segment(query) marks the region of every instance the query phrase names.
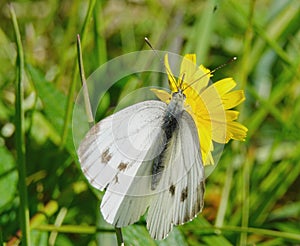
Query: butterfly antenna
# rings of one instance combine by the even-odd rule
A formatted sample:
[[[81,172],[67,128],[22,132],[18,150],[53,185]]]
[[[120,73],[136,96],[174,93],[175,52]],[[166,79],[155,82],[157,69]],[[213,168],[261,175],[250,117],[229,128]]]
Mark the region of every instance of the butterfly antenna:
[[[162,63],[166,70],[169,75],[171,75],[173,81],[177,88],[178,91],[180,89],[177,86],[176,80],[171,72],[166,66],[163,60],[159,54],[158,54],[157,50],[155,50],[150,42],[150,41],[146,36],[144,39],[148,46],[152,49],[159,59],[161,63]]]
[[[226,62],[220,65],[214,69],[210,72],[211,74],[222,68],[226,66],[232,62],[237,60],[237,57],[233,57],[231,58]]]
[[[208,72],[201,76],[197,79],[190,83],[185,89],[186,89],[200,80],[205,77],[214,73],[218,70],[226,66],[232,62],[237,60],[237,57],[233,57],[231,58],[226,62],[220,65],[211,71]]]

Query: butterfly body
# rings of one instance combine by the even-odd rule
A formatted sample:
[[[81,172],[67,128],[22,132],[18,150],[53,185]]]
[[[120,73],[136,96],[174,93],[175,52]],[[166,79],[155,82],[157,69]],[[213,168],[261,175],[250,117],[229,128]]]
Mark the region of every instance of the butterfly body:
[[[162,172],[164,168],[163,164],[164,160],[163,161],[169,143],[175,131],[178,130],[178,119],[180,118],[183,111],[184,99],[185,95],[180,92],[178,92],[173,94],[172,99],[166,110],[165,117],[164,115],[162,126],[162,134],[165,134],[165,141],[166,143],[162,152],[153,160],[152,175],[151,189],[154,191],[161,177]]]

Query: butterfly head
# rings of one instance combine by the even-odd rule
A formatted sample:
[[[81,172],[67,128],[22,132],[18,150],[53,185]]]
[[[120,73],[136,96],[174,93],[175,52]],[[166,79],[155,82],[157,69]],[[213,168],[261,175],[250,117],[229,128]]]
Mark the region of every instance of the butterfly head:
[[[182,92],[184,91],[180,89],[177,91],[172,93],[172,99],[176,99],[178,101],[182,101],[184,104],[184,102],[186,98],[186,95]]]

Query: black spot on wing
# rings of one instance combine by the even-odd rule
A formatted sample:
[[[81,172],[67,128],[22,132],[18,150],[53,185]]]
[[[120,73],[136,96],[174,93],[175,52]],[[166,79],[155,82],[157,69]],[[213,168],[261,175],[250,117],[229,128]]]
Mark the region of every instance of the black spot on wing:
[[[175,186],[173,184],[169,187],[169,191],[172,196],[174,196],[175,192]]]
[[[107,164],[110,160],[112,157],[110,153],[109,154],[109,149],[108,148],[102,153],[101,158],[101,162],[105,164]]]
[[[188,187],[187,187],[183,189],[181,193],[181,200],[179,201],[184,202],[185,201],[188,195]]]
[[[115,185],[117,183],[119,183],[118,175],[116,174],[114,178]]]
[[[193,218],[191,217],[187,214],[185,214],[183,222],[185,223],[191,220]]]
[[[192,214],[194,216],[195,216],[200,212],[201,212],[204,205],[204,199],[205,185],[204,181],[201,181],[197,188],[197,201],[194,205],[193,203]]]
[[[121,162],[118,166],[119,167],[117,167],[119,171],[125,171],[128,166],[128,163]]]
[[[84,167],[82,168],[82,172],[86,175],[88,171],[88,169]]]
[[[198,188],[199,189],[200,189],[201,198],[202,198],[200,202],[200,211],[201,211],[204,205],[204,201],[203,197],[204,199],[205,187],[205,182],[203,181],[202,180]]]
[[[91,185],[92,183],[92,186],[95,182],[95,178],[91,178],[89,181]]]

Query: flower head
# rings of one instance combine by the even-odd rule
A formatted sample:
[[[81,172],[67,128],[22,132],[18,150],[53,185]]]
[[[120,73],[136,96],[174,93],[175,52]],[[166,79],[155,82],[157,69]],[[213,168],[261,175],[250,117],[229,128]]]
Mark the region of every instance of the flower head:
[[[165,57],[165,65],[168,77],[169,85],[172,92],[176,92],[180,89],[186,95],[185,105],[185,109],[193,117],[198,133],[202,157],[204,165],[210,164],[214,164],[211,152],[213,151],[213,141],[218,143],[225,144],[231,139],[244,141],[247,133],[247,128],[234,120],[238,119],[239,111],[231,110],[245,100],[245,96],[243,90],[231,91],[236,85],[235,81],[231,78],[226,78],[212,84],[208,84],[211,76],[210,70],[201,65],[197,68],[196,63],[196,54],[186,54],[181,64],[180,72],[177,80],[171,72],[167,54]],[[171,96],[167,91],[154,89],[152,91],[164,102],[169,103]]]

